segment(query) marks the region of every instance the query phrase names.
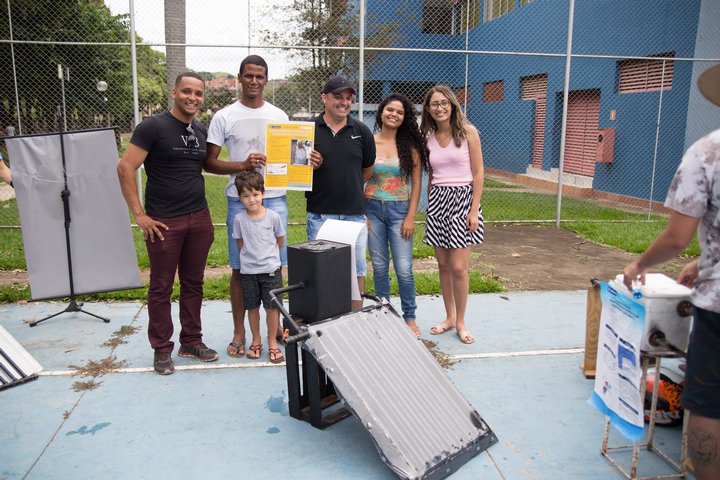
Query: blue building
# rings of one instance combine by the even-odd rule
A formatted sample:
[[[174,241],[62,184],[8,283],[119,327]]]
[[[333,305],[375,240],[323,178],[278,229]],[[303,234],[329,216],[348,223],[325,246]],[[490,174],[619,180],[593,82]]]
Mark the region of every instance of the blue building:
[[[720,112],[702,100],[694,84],[698,75],[713,63],[691,60],[720,58],[720,3],[716,0],[575,0],[563,172],[563,182],[590,191],[662,202],[684,150],[705,133],[720,127]],[[394,22],[393,46],[399,51],[376,53],[366,68],[364,103],[370,108],[390,91],[400,91],[419,104],[430,85],[443,82],[454,88],[470,119],[480,130],[486,169],[524,177],[557,181],[560,158],[569,10],[569,0],[407,0],[391,12],[387,3],[367,2],[367,33],[370,38],[379,26]]]

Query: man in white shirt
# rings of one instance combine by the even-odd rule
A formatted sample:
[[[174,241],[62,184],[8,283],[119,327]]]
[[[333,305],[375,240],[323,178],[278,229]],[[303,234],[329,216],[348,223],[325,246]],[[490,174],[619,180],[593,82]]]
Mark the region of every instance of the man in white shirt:
[[[223,144],[228,148],[230,162],[242,162],[245,170],[257,169],[261,171],[266,162],[265,149],[265,127],[268,122],[288,122],[288,117],[286,113],[264,100],[263,91],[268,82],[268,65],[262,57],[255,55],[250,55],[241,62],[238,78],[241,86],[240,99],[217,112],[211,122],[208,132],[206,170],[212,173],[228,173],[226,169],[217,168],[219,155]],[[227,216],[229,263],[232,269],[230,284],[230,296],[234,326],[233,338],[227,348],[228,356],[239,357],[245,355],[245,343],[244,306],[238,246],[236,240],[232,238],[233,221],[237,213],[244,209],[240,201],[234,182],[236,174],[232,173],[225,191],[228,204]],[[263,202],[266,207],[278,213],[281,218],[286,232],[288,224],[288,213],[285,190],[266,189]],[[286,247],[284,245],[280,253],[282,266],[287,264]]]

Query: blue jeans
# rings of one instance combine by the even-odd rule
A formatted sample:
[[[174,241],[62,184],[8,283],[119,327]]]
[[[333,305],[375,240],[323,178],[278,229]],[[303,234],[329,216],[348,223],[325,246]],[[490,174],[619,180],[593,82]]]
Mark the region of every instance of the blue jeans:
[[[358,236],[355,250],[356,270],[356,276],[365,277],[367,268],[366,263],[367,233],[367,229],[365,225],[366,221],[366,216],[362,214],[358,215],[322,214],[307,212],[306,217],[306,229],[309,240],[316,240],[320,229],[325,221],[330,219],[363,223],[363,228]]]
[[[239,270],[240,266],[239,250],[237,243],[237,239],[232,238],[233,226],[234,219],[237,214],[245,209],[238,197],[227,196],[227,215],[226,219],[228,243],[229,264],[232,269]],[[267,198],[263,200],[263,205],[279,214],[281,218],[285,232],[285,241],[280,251],[280,259],[283,266],[287,266],[288,220],[288,210],[286,200],[286,196],[279,196],[281,197]]]
[[[407,321],[416,319],[416,295],[414,277],[412,266],[412,239],[406,240],[401,236],[401,228],[408,211],[408,201],[380,201],[372,199],[365,199],[367,217],[370,223],[370,231],[368,235],[368,246],[373,269],[373,277],[376,295],[390,301],[390,292],[389,269],[390,258],[388,246],[392,255],[393,267],[397,276],[403,317]]]

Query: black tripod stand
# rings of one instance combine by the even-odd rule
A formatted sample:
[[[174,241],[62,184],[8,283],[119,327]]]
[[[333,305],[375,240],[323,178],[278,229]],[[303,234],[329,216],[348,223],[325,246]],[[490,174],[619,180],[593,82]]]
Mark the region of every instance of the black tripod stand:
[[[61,197],[63,204],[64,222],[66,246],[70,293],[70,303],[64,310],[28,324],[31,328],[42,322],[66,312],[81,312],[102,320],[106,323],[110,322],[109,318],[102,317],[82,309],[82,302],[78,303],[76,299],[74,284],[70,237],[70,226],[71,220],[69,202],[70,192],[68,188],[68,183],[66,165],[66,160],[64,142],[64,132],[63,125],[60,119],[62,118],[62,106],[58,105],[58,124],[60,139],[60,145],[63,173],[64,187],[61,193]],[[61,87],[64,95],[64,82],[61,74]]]

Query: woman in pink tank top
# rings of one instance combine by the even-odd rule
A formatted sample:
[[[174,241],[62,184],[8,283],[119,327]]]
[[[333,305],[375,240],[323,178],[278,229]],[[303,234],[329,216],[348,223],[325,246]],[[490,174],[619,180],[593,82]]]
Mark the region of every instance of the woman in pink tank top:
[[[445,85],[436,85],[426,94],[423,106],[421,129],[427,138],[430,166],[428,204],[424,243],[433,246],[438,263],[441,290],[447,317],[431,329],[431,333],[436,335],[455,329],[461,341],[466,344],[474,343],[475,339],[465,325],[465,316],[469,287],[469,271],[470,245],[483,243],[483,217],[480,203],[483,184],[483,162],[479,133],[467,120],[452,90]]]

